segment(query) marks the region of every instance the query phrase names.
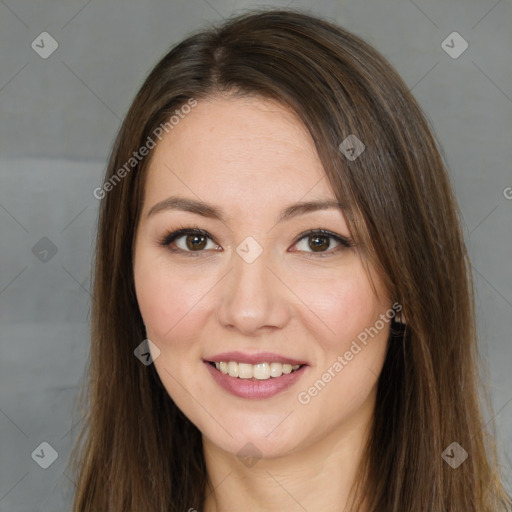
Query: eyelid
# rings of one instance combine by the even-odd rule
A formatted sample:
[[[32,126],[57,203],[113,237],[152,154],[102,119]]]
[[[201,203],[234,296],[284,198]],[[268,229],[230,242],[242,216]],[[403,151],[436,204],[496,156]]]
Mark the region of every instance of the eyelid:
[[[205,250],[195,251],[184,250],[180,248],[171,248],[171,245],[175,240],[184,236],[193,235],[201,235],[212,241],[215,245],[220,246],[208,232],[194,225],[195,226],[181,226],[176,229],[168,233],[160,240],[159,245],[164,247],[174,253],[178,253],[185,256],[197,257],[206,252]]]
[[[349,248],[355,245],[352,239],[321,228],[311,229],[298,235],[292,246],[294,246],[303,239],[309,236],[316,235],[324,236],[332,238],[338,242],[339,246],[333,249],[326,251],[315,252],[303,251],[290,251],[293,252],[301,252],[313,257],[318,256],[322,257],[332,255],[336,253],[340,250]],[[159,245],[166,247],[175,252],[187,255],[198,256],[206,250],[194,251],[188,251],[177,248],[171,249],[169,247],[176,239],[182,236],[197,234],[204,236],[209,239],[218,246],[220,246],[212,236],[206,231],[194,225],[195,226],[181,226],[177,229],[171,232],[166,234],[160,242]]]
[[[331,237],[337,240],[341,244],[347,247],[351,247],[355,245],[353,241],[350,237],[343,236],[325,229],[319,228],[315,229],[311,229],[298,235],[297,240],[293,243],[295,244],[302,239],[308,236],[319,234],[325,236]]]
[[[295,245],[303,239],[310,236],[317,235],[324,236],[335,240],[340,244],[333,249],[318,252],[312,251],[291,251],[294,252],[303,252],[308,257],[327,257],[336,254],[341,250],[350,248],[355,246],[355,245],[352,239],[321,228],[312,229],[302,233],[298,236],[292,246]]]
[[[204,236],[210,239],[216,243],[212,236],[206,231],[194,226],[185,227],[183,226],[166,234],[161,241],[160,244],[166,246],[171,244],[175,240],[181,236],[192,234],[196,234]]]

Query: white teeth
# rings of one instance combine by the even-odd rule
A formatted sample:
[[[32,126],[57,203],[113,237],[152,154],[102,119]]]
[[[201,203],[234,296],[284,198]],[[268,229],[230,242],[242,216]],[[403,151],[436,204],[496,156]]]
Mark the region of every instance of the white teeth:
[[[232,377],[238,377],[239,375],[239,368],[237,363],[233,362],[228,362],[228,374]]]
[[[273,363],[264,362],[253,365],[245,363],[230,362],[215,362],[215,367],[224,374],[227,374],[232,377],[244,379],[249,379],[254,378],[258,380],[267,380],[272,377],[274,378],[279,377],[284,374],[288,374],[300,368],[300,365],[293,365],[286,363],[271,362]]]
[[[253,377],[259,380],[265,380],[270,378],[270,364],[268,363],[261,363],[253,366]]]
[[[239,374],[238,376],[243,379],[249,379],[253,377],[253,366],[250,364],[242,363],[238,363]],[[236,365],[237,365],[237,363],[232,363]]]
[[[270,365],[270,373],[271,377],[278,377],[282,375],[282,365],[283,364],[279,363],[272,362]]]

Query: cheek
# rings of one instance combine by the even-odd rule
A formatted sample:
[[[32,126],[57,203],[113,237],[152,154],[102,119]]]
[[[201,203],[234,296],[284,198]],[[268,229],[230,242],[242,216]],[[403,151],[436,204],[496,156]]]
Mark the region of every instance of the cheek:
[[[166,343],[172,340],[177,340],[185,342],[195,333],[194,324],[196,329],[202,314],[201,301],[213,284],[209,284],[209,279],[193,280],[180,277],[178,272],[152,261],[142,259],[135,265],[135,283],[137,299],[142,316],[147,329],[148,337],[153,337],[155,342]]]
[[[322,351],[319,363],[299,396],[300,403],[314,403],[317,410],[337,410],[333,415],[333,420],[349,417],[368,399],[382,369],[386,354],[390,323],[381,321],[381,315],[386,312],[388,305],[386,297],[376,297],[364,272],[361,274],[355,273],[342,279],[332,281],[330,286],[326,286],[323,290],[319,286],[316,293],[310,295],[311,307],[329,328],[322,328],[326,335],[316,337]]]
[[[298,295],[308,298],[306,303],[311,312],[308,330],[314,334],[317,358],[317,363],[310,376],[304,384],[298,399],[301,404],[314,403],[313,408],[319,411],[325,410],[338,411],[333,416],[333,421],[340,421],[354,413],[368,398],[381,371],[385,358],[389,333],[389,322],[382,322],[381,317],[389,306],[386,295],[376,276],[374,278],[381,295],[376,297],[367,276],[362,267],[354,266],[348,271],[343,271],[328,279],[318,279],[311,281],[301,280]],[[380,328],[375,330],[376,323]]]
[[[379,300],[374,294],[367,277],[362,269],[352,268],[350,272],[344,272],[328,279],[300,280],[296,286],[297,297],[305,298],[304,303],[309,311],[311,329],[318,334],[317,340],[322,343],[327,351],[335,350],[340,351],[367,328],[374,324],[379,317],[379,314],[384,312],[387,304],[383,298]]]

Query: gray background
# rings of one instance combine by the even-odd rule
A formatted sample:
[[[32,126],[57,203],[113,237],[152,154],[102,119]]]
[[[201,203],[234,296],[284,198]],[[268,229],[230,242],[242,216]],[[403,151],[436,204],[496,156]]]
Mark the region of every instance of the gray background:
[[[0,0],[0,224],[1,228],[0,301],[1,335],[0,380],[0,511],[66,511],[70,506],[74,483],[65,470],[70,448],[78,428],[73,408],[88,355],[91,260],[98,204],[91,191],[100,184],[110,149],[121,120],[147,72],[172,45],[209,21],[218,21],[237,11],[264,4],[230,0],[120,1]],[[420,0],[321,0],[312,5],[303,0],[266,3],[270,6],[310,8],[362,36],[388,57],[409,85],[430,118],[444,150],[463,215],[465,234],[474,266],[481,349],[489,368],[489,378],[499,435],[501,462],[509,484],[512,480],[512,348],[509,331],[512,310],[511,233],[512,187],[512,85],[511,38],[512,6],[510,0],[459,0],[447,2]],[[45,470],[30,456],[44,440],[58,452],[58,459]],[[45,30],[59,43],[56,51],[45,60],[30,46]],[[470,46],[456,59],[447,54],[440,45],[455,30]],[[454,50],[462,47],[448,39]]]

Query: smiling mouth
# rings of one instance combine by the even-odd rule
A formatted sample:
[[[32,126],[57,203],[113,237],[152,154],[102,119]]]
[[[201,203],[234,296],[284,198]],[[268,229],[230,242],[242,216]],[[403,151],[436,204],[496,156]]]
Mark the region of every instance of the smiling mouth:
[[[272,378],[277,378],[294,372],[307,365],[293,365],[285,363],[273,362],[272,363],[264,362],[256,364],[240,363],[232,361],[224,361],[218,362],[208,361],[209,364],[214,367],[220,372],[233,378],[259,380],[268,380]]]

